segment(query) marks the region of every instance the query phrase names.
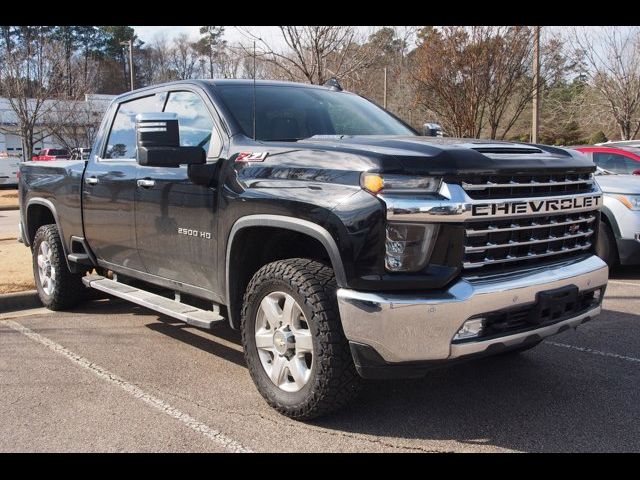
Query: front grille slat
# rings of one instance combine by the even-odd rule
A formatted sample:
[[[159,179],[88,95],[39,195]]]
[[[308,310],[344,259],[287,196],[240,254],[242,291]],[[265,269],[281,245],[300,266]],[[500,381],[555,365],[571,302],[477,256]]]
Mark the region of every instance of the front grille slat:
[[[520,183],[511,181],[507,183],[498,183],[488,182],[484,184],[473,184],[465,182],[462,182],[462,186],[465,191],[474,190],[485,190],[489,188],[507,188],[530,187],[534,188],[539,187],[550,187],[574,185],[592,185],[594,180],[590,179],[589,180],[573,181],[557,181],[541,182],[533,181],[525,183]],[[561,189],[562,191],[567,189]]]
[[[465,239],[463,269],[475,272],[484,271],[490,269],[512,267],[517,262],[524,264],[532,264],[543,259],[554,260],[560,256],[575,256],[591,248],[593,244],[596,229],[594,223],[598,217],[596,212],[560,214],[513,219],[497,219],[471,223],[465,228]]]
[[[567,173],[528,175],[484,175],[458,178],[457,180],[470,198],[477,199],[529,198],[534,197],[587,193],[593,191],[595,181],[591,172]]]
[[[486,229],[466,229],[466,236],[478,236],[490,233],[511,231],[528,230],[560,226],[583,222],[592,224],[595,219],[595,214],[585,217],[580,216],[579,221],[567,218],[564,222],[548,223],[538,223],[533,219],[531,225],[519,225],[512,222],[510,226],[506,227],[490,226]]]
[[[594,232],[590,228],[589,230],[580,232],[572,235],[570,234],[565,234],[560,237],[554,236],[550,236],[546,238],[530,240],[522,242],[510,241],[505,244],[493,244],[489,243],[484,246],[469,246],[465,247],[465,253],[474,252],[479,252],[493,249],[508,248],[530,245],[561,240],[565,240],[591,236]]]
[[[586,242],[585,244],[572,248],[563,247],[557,251],[548,251],[544,253],[538,254],[529,253],[529,254],[522,256],[514,256],[508,255],[504,258],[498,259],[487,258],[483,261],[477,262],[464,262],[462,266],[466,269],[470,269],[477,268],[489,265],[513,262],[523,260],[528,260],[547,257],[551,256],[578,251],[585,250],[591,247],[591,242]]]

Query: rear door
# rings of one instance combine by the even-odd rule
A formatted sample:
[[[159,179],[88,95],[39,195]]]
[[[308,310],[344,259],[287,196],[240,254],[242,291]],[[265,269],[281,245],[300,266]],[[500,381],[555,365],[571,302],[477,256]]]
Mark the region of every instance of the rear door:
[[[196,287],[194,293],[217,292],[216,269],[216,257],[217,239],[216,225],[217,193],[215,186],[210,188],[194,184],[188,177],[187,167],[169,168],[140,166],[138,172],[138,185],[136,189],[136,230],[138,250],[147,273]],[[169,91],[164,111],[178,114],[180,141],[182,146],[202,146],[208,153],[208,162],[216,162],[220,154],[222,146],[220,133],[214,122],[214,110],[206,96],[199,90]]]
[[[140,271],[145,270],[137,250],[135,227],[135,198],[137,176],[135,118],[138,113],[156,112],[161,111],[165,94],[153,94],[120,103],[109,127],[106,133],[107,138],[88,162],[84,177],[83,188],[83,211],[85,235],[96,256],[104,266],[120,266]]]

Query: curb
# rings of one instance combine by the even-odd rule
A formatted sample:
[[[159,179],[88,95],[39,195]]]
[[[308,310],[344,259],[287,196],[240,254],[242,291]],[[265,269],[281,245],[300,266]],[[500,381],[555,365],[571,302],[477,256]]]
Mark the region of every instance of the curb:
[[[21,310],[43,307],[40,301],[36,290],[31,290],[29,291],[4,294],[0,294],[0,313],[11,312]]]
[[[14,205],[16,206],[11,205],[9,206],[0,206],[0,211],[4,211],[19,210],[19,205]]]

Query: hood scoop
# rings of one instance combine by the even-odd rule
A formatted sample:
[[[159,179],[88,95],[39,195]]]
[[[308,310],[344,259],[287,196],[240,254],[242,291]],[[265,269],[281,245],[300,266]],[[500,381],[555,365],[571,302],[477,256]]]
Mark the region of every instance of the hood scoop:
[[[534,147],[508,147],[490,146],[485,147],[472,147],[472,149],[480,153],[487,154],[537,154],[542,153],[542,150]]]

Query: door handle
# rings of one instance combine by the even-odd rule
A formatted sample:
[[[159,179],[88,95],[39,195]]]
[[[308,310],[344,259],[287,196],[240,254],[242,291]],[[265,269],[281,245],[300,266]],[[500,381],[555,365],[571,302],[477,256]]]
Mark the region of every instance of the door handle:
[[[96,185],[98,182],[98,178],[94,176],[89,177],[85,178],[85,183],[89,185]]]
[[[140,187],[146,188],[150,188],[154,186],[155,186],[155,181],[151,179],[138,179],[137,181],[137,185]]]

